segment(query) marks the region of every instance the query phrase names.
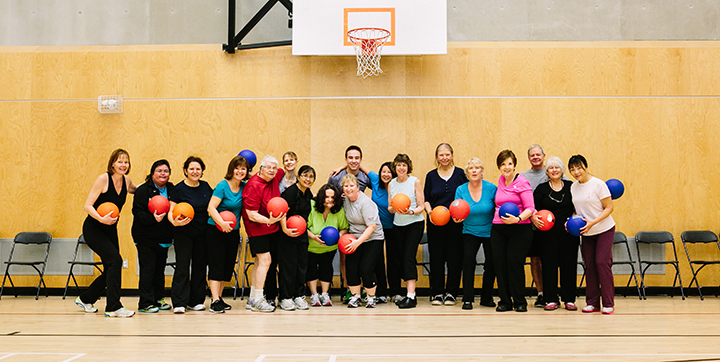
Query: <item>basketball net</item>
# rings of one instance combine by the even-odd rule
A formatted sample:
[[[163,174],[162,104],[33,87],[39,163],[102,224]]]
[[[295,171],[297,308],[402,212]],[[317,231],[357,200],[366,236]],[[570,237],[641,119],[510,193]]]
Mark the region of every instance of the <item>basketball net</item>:
[[[356,53],[358,69],[357,70],[357,76],[362,76],[365,78],[371,75],[378,75],[383,72],[380,67],[381,52],[385,43],[391,34],[388,30],[377,28],[359,28],[348,31],[348,38],[353,45]]]

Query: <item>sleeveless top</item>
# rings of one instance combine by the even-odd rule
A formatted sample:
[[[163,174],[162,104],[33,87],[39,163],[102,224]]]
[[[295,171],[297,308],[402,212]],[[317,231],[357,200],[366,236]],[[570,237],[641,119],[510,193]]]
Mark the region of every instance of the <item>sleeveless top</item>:
[[[122,186],[121,190],[119,194],[117,192],[110,173],[108,173],[108,190],[105,192],[100,194],[96,200],[93,206],[97,209],[100,205],[106,202],[111,202],[115,204],[121,212],[123,206],[126,201],[127,192],[127,188],[124,176],[123,175],[122,182]],[[99,225],[108,226],[101,223],[95,219],[88,215],[87,219],[94,222]],[[117,223],[109,226],[113,227],[117,227]]]
[[[407,180],[404,182],[398,182],[396,177],[390,181],[390,196],[391,198],[400,193],[406,194],[410,198],[411,202],[410,210],[418,207],[415,191],[415,181],[418,180],[417,177],[409,175]],[[418,221],[425,221],[422,213],[411,215],[404,215],[395,213],[393,223],[397,226],[405,226]]]

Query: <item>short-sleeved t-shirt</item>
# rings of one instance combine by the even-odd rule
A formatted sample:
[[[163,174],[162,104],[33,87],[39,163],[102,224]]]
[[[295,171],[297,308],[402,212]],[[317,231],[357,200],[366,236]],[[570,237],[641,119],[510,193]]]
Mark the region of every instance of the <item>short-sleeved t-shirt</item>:
[[[178,183],[170,193],[169,200],[176,203],[186,202],[194,208],[195,216],[188,225],[178,227],[174,230],[193,233],[204,232],[207,222],[208,215],[207,208],[210,200],[213,193],[213,189],[206,181],[200,180],[198,187],[192,187],[183,182]]]
[[[371,199],[378,207],[379,216],[384,229],[389,229],[393,227],[393,221],[394,215],[388,211],[388,193],[381,180],[380,175],[373,171],[368,174],[371,184],[372,192]]]
[[[219,213],[226,210],[232,212],[235,216],[237,221],[233,230],[238,230],[240,226],[241,211],[243,203],[242,202],[242,197],[244,182],[241,182],[239,191],[235,193],[230,188],[230,186],[227,180],[222,180],[216,187],[212,195],[222,200],[216,209]],[[215,226],[216,224],[212,217],[208,217],[208,224]]]
[[[469,203],[470,209],[470,213],[467,218],[463,221],[463,233],[480,237],[490,237],[491,228],[494,215],[495,205],[494,200],[497,189],[495,185],[490,182],[482,180],[482,194],[480,200],[476,201],[473,199],[469,191],[469,183],[461,184],[456,190],[455,199],[462,199]]]
[[[339,231],[348,229],[349,226],[343,207],[336,213],[329,213],[326,220],[323,216],[323,213],[319,212],[315,209],[315,201],[311,200],[311,208],[312,208],[308,217],[308,230],[316,235],[320,235],[324,228],[330,226],[334,227]],[[337,249],[337,244],[330,246],[324,246],[314,240],[309,239],[308,251],[316,254],[320,254],[333,251]]]
[[[364,192],[367,187],[372,184],[369,178],[364,172],[359,170],[357,175],[355,175],[358,181],[358,185],[361,192]],[[347,175],[347,169],[344,169],[336,175],[332,176],[328,179],[328,183],[335,185],[342,193],[342,186],[340,183],[345,175]]]
[[[576,181],[571,185],[572,201],[575,207],[577,214],[581,215],[587,220],[591,220],[595,219],[603,212],[604,208],[601,200],[612,196],[605,182],[595,177],[591,177],[587,182],[583,183]],[[585,235],[591,236],[599,234],[608,230],[616,225],[611,215],[589,229]]]
[[[368,225],[376,224],[376,228],[367,240],[380,240],[384,239],[384,235],[381,222],[379,218],[377,205],[366,195],[360,192],[358,198],[355,202],[349,200],[347,196],[345,197],[344,208],[349,227],[349,232],[359,238],[366,229]]]
[[[257,223],[250,220],[247,216],[247,210],[257,210],[259,214],[268,217],[267,204],[273,197],[280,197],[279,182],[284,176],[284,169],[279,168],[273,180],[266,181],[257,174],[253,175],[248,181],[243,190],[243,205],[242,212],[245,229],[249,237],[267,235],[278,231],[280,227],[278,222],[268,226],[264,223]]]

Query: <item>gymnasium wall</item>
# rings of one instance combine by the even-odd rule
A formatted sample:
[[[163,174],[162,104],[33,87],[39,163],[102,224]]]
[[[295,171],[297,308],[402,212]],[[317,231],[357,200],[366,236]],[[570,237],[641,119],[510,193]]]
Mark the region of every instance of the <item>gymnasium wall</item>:
[[[447,56],[383,57],[383,75],[363,80],[356,76],[354,57],[293,57],[289,47],[244,51],[234,55],[225,54],[215,45],[84,47],[0,47],[0,127],[3,141],[0,145],[0,191],[5,195],[0,214],[0,238],[11,238],[20,231],[48,231],[56,238],[76,238],[81,232],[84,202],[95,177],[104,172],[110,152],[119,146],[131,152],[131,177],[139,185],[154,160],[167,157],[173,167],[172,182],[182,180],[181,164],[188,155],[202,156],[208,166],[204,179],[213,185],[220,181],[231,157],[244,148],[253,149],[260,158],[267,154],[279,157],[289,149],[299,154],[299,164],[310,164],[318,170],[317,191],[332,168],[343,165],[343,150],[351,143],[363,147],[365,165],[374,169],[400,152],[409,154],[414,164],[414,174],[422,178],[434,165],[434,148],[442,141],[454,145],[456,162],[461,168],[469,157],[476,156],[486,163],[485,179],[497,183],[496,154],[507,147],[517,152],[519,172],[530,167],[525,154],[529,144],[540,143],[548,154],[567,159],[578,152],[588,158],[591,173],[602,179],[617,178],[625,182],[626,194],[615,202],[614,217],[620,230],[631,236],[642,230],[667,230],[674,234],[681,253],[680,232],[692,229],[720,230],[718,219],[720,179],[717,129],[720,121],[720,46],[718,42],[581,42],[513,43],[449,43]],[[123,273],[123,288],[137,287],[135,247],[130,236],[132,196],[128,199],[119,222],[121,253],[131,264]],[[97,109],[97,95],[125,95],[124,115],[100,115]],[[710,269],[700,277],[701,284],[719,285],[720,272]],[[648,285],[672,285],[671,275],[652,275],[647,280]],[[48,276],[49,287],[64,287],[65,276]],[[686,286],[691,277],[687,261],[680,260]],[[18,276],[19,285],[33,285],[38,278]],[[627,276],[617,276],[618,285],[624,285]],[[422,277],[418,285],[427,287],[427,278]],[[719,259],[717,251],[706,255]]]

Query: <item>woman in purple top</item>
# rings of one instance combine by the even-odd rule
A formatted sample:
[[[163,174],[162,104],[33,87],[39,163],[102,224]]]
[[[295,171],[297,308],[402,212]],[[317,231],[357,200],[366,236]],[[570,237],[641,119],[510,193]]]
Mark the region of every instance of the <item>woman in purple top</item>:
[[[527,179],[516,171],[517,158],[511,150],[504,150],[499,153],[496,161],[501,174],[498,183],[495,199],[496,208],[491,231],[491,243],[500,299],[496,311],[501,312],[510,311],[514,307],[517,312],[527,312],[527,303],[524,296],[525,281],[524,264],[528,252],[532,242],[532,232],[530,219],[534,211],[534,202],[532,188]],[[520,216],[514,216],[509,214],[499,215],[499,209],[506,202],[511,202],[517,205],[520,211]]]

